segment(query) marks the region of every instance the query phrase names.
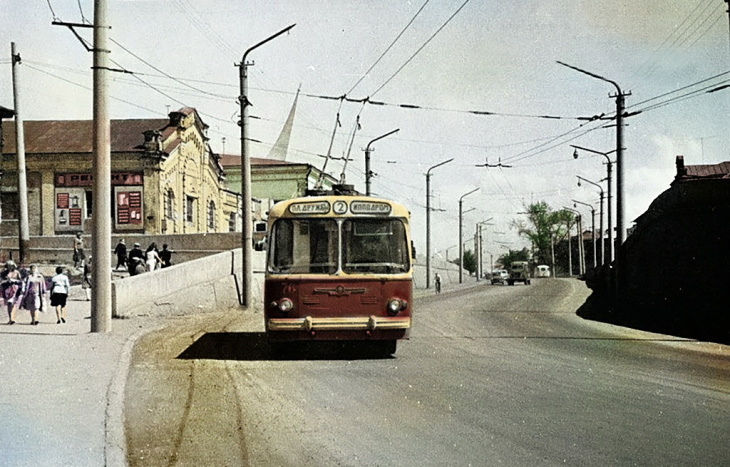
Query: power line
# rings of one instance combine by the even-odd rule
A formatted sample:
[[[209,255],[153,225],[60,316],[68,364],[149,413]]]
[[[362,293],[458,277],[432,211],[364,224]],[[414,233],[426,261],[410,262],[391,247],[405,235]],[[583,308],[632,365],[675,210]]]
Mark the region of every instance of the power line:
[[[372,95],[374,96],[388,84],[393,78],[399,74],[401,70],[411,62],[430,42],[434,38],[439,34],[464,7],[470,0],[466,0],[446,21],[432,36],[427,39],[422,46],[417,49],[415,53],[408,58],[405,63],[398,68],[395,73],[388,78]]]
[[[351,88],[347,93],[348,94],[352,93],[354,89],[358,86],[373,69],[383,58],[391,49],[395,44],[402,36],[415,20],[423,10],[430,0],[426,0],[416,13],[402,30],[386,49],[379,57]]]

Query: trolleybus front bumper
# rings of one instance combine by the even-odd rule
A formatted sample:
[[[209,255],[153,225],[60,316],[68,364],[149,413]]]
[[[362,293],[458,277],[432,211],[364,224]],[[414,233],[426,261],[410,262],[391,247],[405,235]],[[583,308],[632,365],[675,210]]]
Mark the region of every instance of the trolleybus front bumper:
[[[378,329],[384,330],[409,329],[411,325],[411,317],[378,317],[374,316],[366,317],[332,318],[317,318],[309,316],[302,318],[272,318],[268,320],[268,331],[306,331],[329,330],[367,330],[372,331]]]

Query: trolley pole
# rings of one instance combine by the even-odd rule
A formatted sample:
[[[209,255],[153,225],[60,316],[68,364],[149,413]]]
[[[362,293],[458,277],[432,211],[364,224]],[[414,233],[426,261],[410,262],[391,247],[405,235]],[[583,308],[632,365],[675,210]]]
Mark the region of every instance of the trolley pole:
[[[255,49],[292,29],[296,25],[293,24],[260,42],[246,50],[239,65],[240,93],[239,99],[241,114],[241,119],[239,123],[241,128],[241,182],[242,210],[242,276],[241,303],[243,307],[249,308],[252,302],[252,285],[253,281],[252,254],[253,246],[251,202],[251,181],[250,158],[248,148],[248,108],[251,104],[248,98],[247,71],[249,64],[246,60],[249,53]]]

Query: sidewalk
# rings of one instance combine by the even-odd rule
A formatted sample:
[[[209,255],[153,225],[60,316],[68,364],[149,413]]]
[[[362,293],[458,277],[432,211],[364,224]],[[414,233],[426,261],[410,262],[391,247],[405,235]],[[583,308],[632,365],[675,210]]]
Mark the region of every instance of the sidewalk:
[[[16,466],[85,466],[124,465],[124,443],[121,411],[124,385],[132,344],[147,320],[114,320],[111,333],[90,333],[91,306],[80,286],[73,286],[68,300],[66,324],[57,324],[54,309],[39,314],[40,325],[31,326],[29,311],[17,310],[15,325],[7,325],[7,314],[4,305],[0,322],[0,404],[0,464]]]

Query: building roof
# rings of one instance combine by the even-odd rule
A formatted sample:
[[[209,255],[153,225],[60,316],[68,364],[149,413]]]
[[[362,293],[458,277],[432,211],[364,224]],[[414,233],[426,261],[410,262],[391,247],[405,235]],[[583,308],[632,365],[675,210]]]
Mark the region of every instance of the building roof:
[[[255,165],[289,166],[296,165],[309,165],[304,163],[289,162],[280,160],[261,158],[250,158],[250,164]],[[232,167],[240,167],[241,163],[241,155],[220,154],[221,165],[225,168]]]
[[[91,153],[93,149],[93,120],[56,120],[54,121],[24,121],[24,129],[25,151],[30,154]],[[165,138],[175,129],[169,126],[169,119],[131,119],[129,120],[111,120],[111,152],[138,152],[143,150],[144,137],[143,132],[149,130],[160,130]],[[15,138],[15,125],[3,125],[3,134],[5,145],[3,152],[7,154],[12,154],[16,153]]]
[[[683,156],[677,156],[676,160],[677,174],[674,181],[696,180],[703,179],[730,179],[730,161],[721,162],[716,164],[688,165],[684,165],[684,160]]]

